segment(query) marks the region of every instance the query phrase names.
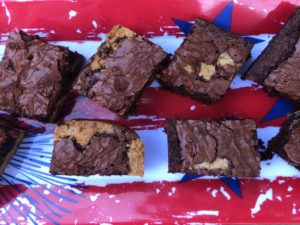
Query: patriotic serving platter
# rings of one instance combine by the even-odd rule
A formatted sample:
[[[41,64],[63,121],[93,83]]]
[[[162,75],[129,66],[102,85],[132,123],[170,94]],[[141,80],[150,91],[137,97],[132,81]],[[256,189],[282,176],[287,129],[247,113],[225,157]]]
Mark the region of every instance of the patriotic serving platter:
[[[256,179],[242,179],[219,177],[203,177],[186,174],[167,174],[167,139],[164,130],[166,118],[219,118],[229,116],[252,118],[257,122],[259,136],[266,146],[268,140],[278,132],[280,126],[292,108],[291,103],[283,98],[268,96],[259,85],[249,81],[242,81],[239,74],[234,80],[229,91],[221,101],[209,106],[161,89],[158,82],[154,81],[137,104],[137,116],[132,116],[127,120],[122,119],[87,98],[69,95],[60,119],[91,119],[116,121],[130,126],[138,132],[145,144],[145,174],[144,178],[125,176],[113,176],[109,177],[95,176],[88,177],[54,176],[48,172],[53,148],[53,132],[56,124],[44,124],[37,121],[22,119],[14,120],[4,112],[0,114],[2,118],[25,128],[28,133],[0,179],[0,224],[119,224],[200,224],[204,223],[221,224],[241,224],[300,223],[300,172],[276,155],[270,160],[261,162],[261,177]],[[160,45],[169,53],[173,53],[179,46],[188,32],[194,19],[198,17],[208,20],[223,28],[241,34],[255,43],[251,58],[243,68],[241,74],[266,46],[273,36],[282,26],[295,7],[300,6],[300,1],[288,1],[268,0],[264,1],[238,0],[231,1],[171,0],[160,1],[156,0],[112,0],[108,1],[76,0],[0,0],[0,58],[3,53],[8,34],[11,30],[22,29],[29,33],[39,35],[52,43],[66,46],[81,53],[88,59],[95,51],[113,25],[121,24],[134,30]]]

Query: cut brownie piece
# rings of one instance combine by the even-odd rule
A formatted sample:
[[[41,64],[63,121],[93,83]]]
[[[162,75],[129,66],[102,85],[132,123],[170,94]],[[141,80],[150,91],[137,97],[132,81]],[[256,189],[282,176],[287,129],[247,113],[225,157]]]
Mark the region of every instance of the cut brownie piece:
[[[169,158],[169,172],[174,173],[178,172],[185,173],[192,173],[206,175],[210,175],[244,177],[255,177],[259,176],[260,166],[260,157],[256,148],[257,135],[255,122],[249,119],[241,120],[224,120],[220,121],[204,120],[179,120],[169,119],[166,128],[168,138]]]
[[[212,103],[220,100],[230,85],[236,73],[238,72],[249,56],[253,45],[252,43],[235,34],[217,27],[201,19],[196,19],[191,31],[187,36],[182,44],[176,51],[169,65],[158,77],[162,85],[168,89],[177,93],[188,96],[204,103]]]
[[[276,153],[291,164],[300,169],[300,111],[295,111],[297,112],[292,113],[289,117],[283,124],[278,134],[269,141],[268,146],[268,151],[271,151]]]
[[[14,154],[22,140],[24,136],[25,132],[21,129],[15,128],[9,125],[5,122],[4,121],[0,121],[0,174],[2,174],[7,164]]]
[[[162,48],[147,40],[127,28],[117,25],[111,31],[108,35],[104,43],[102,43],[97,52],[91,59],[90,63],[86,67],[80,74],[73,87],[74,91],[81,95],[86,96],[98,102],[104,107],[124,117],[135,108],[135,104],[139,97],[152,80],[153,76],[159,69],[163,62],[168,59],[168,54],[163,51]]]
[[[294,101],[300,101],[300,8],[297,8],[280,31],[271,41],[267,47],[251,66],[243,76],[243,78],[252,80],[264,86],[267,91],[272,94],[277,93]]]
[[[21,31],[10,33],[5,50],[4,56],[0,64],[0,109],[22,117],[38,119],[45,122],[51,122],[54,120],[64,96],[70,88],[76,74],[80,69],[84,59],[81,55],[73,52],[64,47],[51,45],[40,39],[37,35],[31,36]]]
[[[67,121],[63,124],[58,126],[55,131],[55,144],[49,173],[63,175],[81,175],[85,176],[97,174],[104,175],[122,175],[143,176],[144,170],[144,150],[142,141],[136,133],[127,127],[119,125],[103,122],[80,120],[82,121]]]

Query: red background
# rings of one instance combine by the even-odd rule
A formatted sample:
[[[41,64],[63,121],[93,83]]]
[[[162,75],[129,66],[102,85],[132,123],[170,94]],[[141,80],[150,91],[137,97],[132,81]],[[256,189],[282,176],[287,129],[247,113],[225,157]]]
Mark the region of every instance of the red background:
[[[105,187],[90,187],[83,191],[83,195],[79,197],[69,193],[70,197],[78,200],[80,204],[63,203],[65,207],[73,213],[54,218],[60,223],[73,224],[76,219],[78,224],[84,224],[88,222],[109,222],[112,216],[112,222],[129,223],[152,223],[156,222],[171,223],[203,222],[218,223],[300,223],[300,180],[291,178],[279,178],[275,181],[263,180],[241,180],[241,187],[243,195],[242,200],[219,180],[196,180],[181,184],[177,182],[167,182],[120,184],[109,185]],[[2,37],[15,28],[35,28],[39,31],[47,33],[47,40],[99,40],[98,33],[107,33],[114,24],[123,24],[148,37],[164,35],[166,31],[171,35],[183,36],[182,32],[175,26],[171,19],[175,18],[187,21],[200,17],[211,21],[222,11],[229,1],[168,0],[163,1],[149,0],[144,1],[130,0],[119,1],[115,0],[105,1],[80,0],[76,1],[47,1],[31,1],[25,2],[5,1],[6,7],[10,14],[10,23],[6,14],[5,7],[0,7],[0,33]],[[206,107],[187,98],[157,89],[149,88],[138,105],[138,113],[145,115],[154,115],[160,117],[174,117],[181,116],[198,118],[208,116],[215,118],[233,114],[238,116],[254,118],[258,123],[269,110],[278,98],[268,97],[261,89],[253,88],[230,90],[224,99],[217,104],[210,107]],[[232,14],[232,31],[242,34],[276,33],[295,7],[300,1],[245,1],[235,1]],[[261,211],[251,218],[251,211],[259,195],[270,189],[273,189],[273,200],[268,200],[261,205]],[[211,216],[199,215],[192,218],[176,218],[175,215],[184,215],[188,212],[200,210],[219,210],[219,216]],[[207,187],[219,190],[223,186],[232,197],[229,201],[220,192],[215,198],[207,191]],[[20,196],[27,195],[39,199],[33,189],[20,186],[23,192]],[[279,125],[284,118],[280,118],[267,124],[258,124],[262,127],[266,125]],[[5,193],[14,192],[12,187],[5,186],[0,189]],[[89,197],[97,193],[101,194],[96,201],[92,202]],[[4,208],[11,200],[0,196]],[[68,20],[70,10],[75,10],[78,15]],[[42,200],[39,206],[42,211],[49,213]],[[121,202],[117,203],[108,197],[112,194]],[[191,105],[197,105],[197,111],[189,111]],[[176,186],[176,192],[170,197],[168,193]],[[9,208],[11,215],[17,215],[15,210]],[[98,27],[94,28],[91,21],[97,21]],[[276,196],[282,196],[282,201],[277,200]],[[294,189],[290,192],[286,189],[290,186]],[[160,193],[156,195],[156,188],[160,188]],[[58,205],[62,203],[53,196]],[[164,125],[160,121],[156,128]],[[279,180],[285,180],[284,184],[279,184]],[[52,222],[44,217],[42,221]],[[145,125],[146,121],[136,121]],[[76,33],[78,27],[82,33]],[[145,99],[152,100],[144,104]],[[152,125],[158,122],[148,121]],[[56,190],[64,188],[52,187]],[[297,209],[293,215],[293,207]],[[8,217],[7,222],[13,222]],[[35,189],[43,189],[42,186]]]

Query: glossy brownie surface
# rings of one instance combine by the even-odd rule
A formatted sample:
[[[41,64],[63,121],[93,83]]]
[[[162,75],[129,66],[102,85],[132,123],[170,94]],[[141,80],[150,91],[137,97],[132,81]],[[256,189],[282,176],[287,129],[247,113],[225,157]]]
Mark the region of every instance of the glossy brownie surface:
[[[193,173],[207,175],[218,175],[244,177],[255,177],[259,176],[260,166],[259,167],[260,158],[256,148],[256,142],[257,138],[256,131],[256,126],[254,121],[248,119],[244,120],[224,120],[220,121],[204,120],[168,120],[167,130],[169,147],[169,171],[174,172]]]
[[[86,96],[98,102],[106,108],[122,116],[126,116],[134,106],[139,97],[152,80],[154,74],[160,64],[168,58],[168,55],[157,45],[145,39],[127,28],[120,26],[115,26],[108,35],[106,40],[99,48],[96,54],[92,57],[90,62],[82,72],[72,88],[79,94]]]
[[[159,76],[160,81],[165,87],[180,94],[189,96],[194,99],[206,103],[212,103],[218,101],[224,95],[235,75],[240,69],[249,56],[252,47],[252,43],[237,35],[222,29],[201,19],[197,19],[194,24],[190,33],[188,34],[183,43],[176,51],[172,59],[170,64]]]
[[[4,56],[0,64],[0,109],[14,114],[23,117],[39,119],[46,122],[50,121],[52,117],[56,112],[58,103],[62,97],[62,94],[67,92],[68,87],[74,78],[84,59],[79,54],[71,52],[65,47],[50,45],[43,41],[37,36],[30,36],[21,31],[10,33],[5,50]]]
[[[67,121],[63,124],[58,126],[55,131],[55,145],[51,162],[50,172],[53,174],[70,175],[81,175],[85,176],[97,174],[104,175],[143,175],[144,159],[143,145],[137,134],[129,128],[119,125],[104,122],[88,121]]]

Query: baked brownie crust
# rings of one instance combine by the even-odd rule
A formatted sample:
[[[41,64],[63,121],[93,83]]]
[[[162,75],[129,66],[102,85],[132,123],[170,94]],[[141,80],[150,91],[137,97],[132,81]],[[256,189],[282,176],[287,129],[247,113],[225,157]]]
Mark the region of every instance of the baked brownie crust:
[[[300,101],[300,37],[297,42],[295,52],[285,61],[280,64],[276,69],[271,72],[264,82],[265,87],[270,92],[275,91],[281,94],[281,95],[294,101]],[[300,30],[300,25],[299,28]]]
[[[73,90],[79,94],[83,95],[95,100],[108,109],[122,116],[126,116],[131,111],[139,97],[152,80],[153,76],[160,64],[166,60],[168,56],[160,47],[143,38],[134,32],[119,25],[114,27],[108,35],[106,40],[99,48],[97,53],[92,57],[90,62],[82,72],[73,86]]]
[[[191,31],[187,36],[182,44],[176,51],[168,67],[162,73],[158,75],[159,79],[163,86],[170,90],[180,94],[189,96],[194,99],[206,103],[212,103],[220,100],[230,85],[235,75],[240,69],[249,56],[253,44],[239,36],[217,27],[201,19],[196,19]]]
[[[193,173],[207,175],[218,175],[242,177],[255,177],[259,176],[260,166],[259,167],[260,157],[256,149],[256,142],[257,138],[256,131],[256,126],[254,121],[247,119],[245,120],[223,120],[218,122],[209,120],[169,120],[167,126],[167,130],[169,149],[169,172],[173,172]]]
[[[5,169],[8,162],[10,160],[17,149],[22,140],[24,136],[24,131],[21,130],[7,125],[4,121],[0,121],[0,174],[2,174]]]
[[[284,159],[286,160],[292,165],[300,169],[300,111],[297,111],[292,114],[289,117],[283,124],[278,134],[269,141],[268,146],[268,151],[271,151],[276,153]]]
[[[77,72],[80,68],[83,62],[83,57],[76,53],[70,51],[64,47],[51,45],[39,39],[39,36],[30,36],[21,31],[10,33],[3,58],[0,64],[0,109],[22,117],[33,118],[48,122],[52,119],[57,112],[57,105],[64,94],[70,89],[70,85],[74,79]]]
[[[89,121],[67,121],[65,124],[58,126],[55,131],[55,145],[50,168],[50,172],[53,174],[68,175],[82,175],[84,176],[96,174],[105,175],[124,175],[143,176],[144,170],[144,154],[143,145],[140,139],[136,133],[128,128],[123,126],[103,122]]]
[[[281,95],[296,101],[300,101],[300,96],[299,94],[300,90],[299,81],[300,83],[299,68],[300,63],[299,56],[300,21],[300,8],[296,8],[294,12],[290,17],[284,26],[274,38],[270,42],[266,49],[261,54],[252,64],[243,76],[243,79],[249,79],[264,86],[269,93],[278,93]]]

